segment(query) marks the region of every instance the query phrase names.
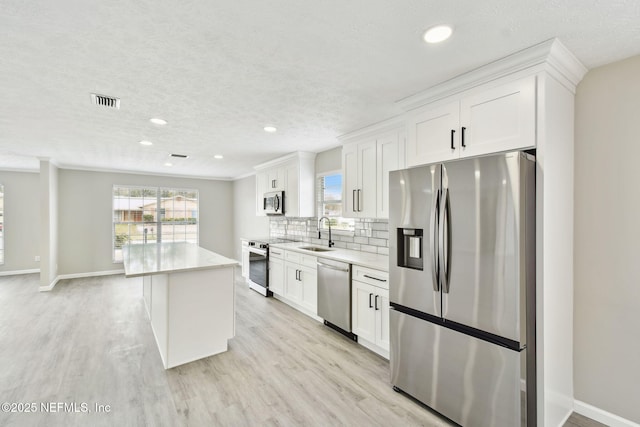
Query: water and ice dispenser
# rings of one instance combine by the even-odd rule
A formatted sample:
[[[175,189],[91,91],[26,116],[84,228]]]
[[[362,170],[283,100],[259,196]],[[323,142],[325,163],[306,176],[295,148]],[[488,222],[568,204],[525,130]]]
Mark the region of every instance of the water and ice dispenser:
[[[397,228],[397,246],[398,250],[397,255],[397,265],[400,267],[423,270],[423,229],[401,228]]]

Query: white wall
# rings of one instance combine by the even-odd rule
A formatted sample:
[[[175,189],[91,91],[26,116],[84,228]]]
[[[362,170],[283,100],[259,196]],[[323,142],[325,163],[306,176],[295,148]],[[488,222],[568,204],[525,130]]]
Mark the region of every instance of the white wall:
[[[233,200],[234,224],[233,234],[234,246],[233,244],[234,252],[233,257],[239,261],[241,260],[241,249],[240,238],[260,238],[269,236],[269,219],[265,216],[261,217],[256,215],[256,189],[255,174],[245,178],[233,181]]]
[[[24,270],[31,270],[40,268],[40,263],[35,261],[35,256],[40,255],[40,189],[38,173],[0,171],[0,184],[4,184],[4,258],[4,265],[0,265],[0,272],[12,272]]]
[[[575,192],[575,303],[574,366],[576,399],[640,424],[640,166],[640,141],[638,126],[640,115],[640,55],[628,59],[591,70],[578,87],[576,99]]]
[[[59,169],[59,271],[60,275],[116,270],[123,269],[122,264],[113,264],[112,259],[112,185],[142,185],[199,189],[199,242],[200,246],[229,257],[233,257],[233,203],[232,182],[131,174],[83,171]]]

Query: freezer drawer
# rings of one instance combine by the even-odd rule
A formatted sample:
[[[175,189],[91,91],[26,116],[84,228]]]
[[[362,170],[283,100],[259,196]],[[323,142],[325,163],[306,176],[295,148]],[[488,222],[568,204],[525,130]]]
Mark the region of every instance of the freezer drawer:
[[[480,340],[392,309],[390,313],[391,347],[390,359],[391,367],[391,381],[393,385],[459,424],[466,426],[502,426],[509,427],[525,425],[522,406],[525,401],[521,386],[521,353]]]

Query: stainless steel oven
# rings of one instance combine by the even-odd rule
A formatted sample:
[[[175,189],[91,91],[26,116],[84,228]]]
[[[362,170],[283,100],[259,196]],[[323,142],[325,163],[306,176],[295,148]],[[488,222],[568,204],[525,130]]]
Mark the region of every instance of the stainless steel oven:
[[[249,250],[249,285],[251,289],[255,290],[265,296],[271,296],[272,294],[268,288],[268,244],[254,241],[248,242]]]

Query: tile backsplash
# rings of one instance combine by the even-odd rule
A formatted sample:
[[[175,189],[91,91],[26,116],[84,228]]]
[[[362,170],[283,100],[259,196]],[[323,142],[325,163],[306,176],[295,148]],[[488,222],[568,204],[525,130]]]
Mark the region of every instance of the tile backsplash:
[[[341,231],[332,230],[332,239],[335,243],[335,247],[388,255],[388,242],[389,238],[388,221],[381,219],[355,219],[355,233],[345,234]],[[285,238],[324,246],[328,245],[328,231],[322,230],[321,239],[318,239],[318,223],[316,218],[304,218],[270,217],[270,238]]]

